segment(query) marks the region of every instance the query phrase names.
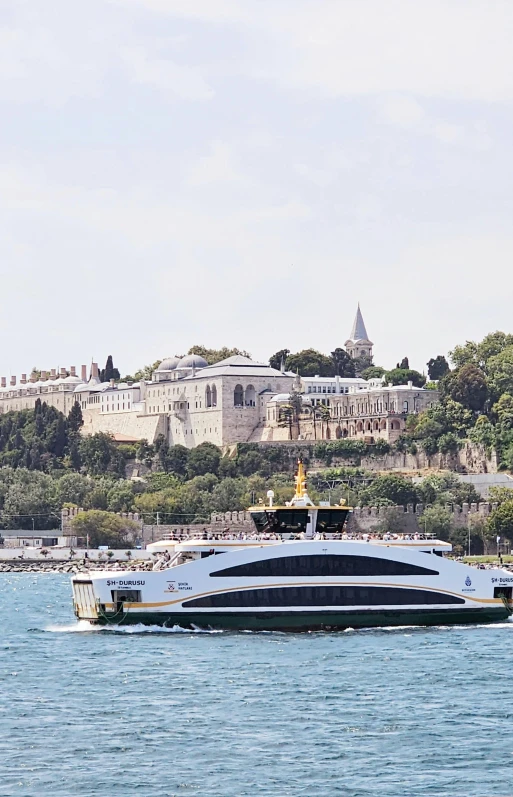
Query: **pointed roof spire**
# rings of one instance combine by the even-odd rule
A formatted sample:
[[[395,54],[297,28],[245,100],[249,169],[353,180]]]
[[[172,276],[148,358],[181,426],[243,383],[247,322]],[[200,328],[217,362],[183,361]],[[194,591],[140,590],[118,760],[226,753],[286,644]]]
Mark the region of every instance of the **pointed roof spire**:
[[[362,340],[369,340],[359,303],[358,302],[358,306],[352,329],[351,331],[349,340],[353,341]]]

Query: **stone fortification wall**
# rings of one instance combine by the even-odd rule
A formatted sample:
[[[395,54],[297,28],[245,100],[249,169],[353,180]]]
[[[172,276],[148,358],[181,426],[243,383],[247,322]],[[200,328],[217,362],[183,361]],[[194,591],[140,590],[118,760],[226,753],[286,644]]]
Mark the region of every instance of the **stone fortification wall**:
[[[83,414],[84,418],[83,434],[94,434],[100,432],[113,435],[117,434],[140,440],[145,439],[152,444],[159,434],[167,435],[167,417],[163,415],[139,415],[131,412],[102,414],[98,412],[92,412],[85,410]]]
[[[297,455],[302,453],[309,458],[309,470],[348,466],[351,467],[358,466],[373,472],[390,471],[420,471],[428,469],[437,470],[447,470],[470,474],[497,473],[497,459],[495,451],[489,457],[484,448],[478,445],[467,443],[455,454],[437,454],[430,456],[421,451],[416,454],[394,452],[387,454],[374,454],[370,456],[357,456],[348,458],[333,456],[329,464],[324,460],[318,459],[313,456],[315,444],[311,441],[288,440],[278,443],[274,441],[260,442],[259,446],[264,447],[289,448]],[[317,443],[329,443],[329,441],[317,441]]]
[[[208,533],[221,535],[225,533],[236,534],[240,532],[252,533],[255,529],[249,512],[228,512],[219,514],[212,514],[209,523],[186,525],[182,524],[168,525],[143,525],[143,540],[145,544],[172,536],[185,539],[195,536],[201,537],[205,529]],[[349,517],[347,527],[348,531],[356,532],[367,532],[380,531],[387,518],[397,522],[399,533],[419,533],[424,531],[422,516],[428,505],[419,504],[415,506],[411,504],[406,506],[368,507],[355,507]],[[496,503],[483,502],[470,504],[465,503],[461,506],[449,504],[444,507],[451,515],[454,526],[464,528],[477,519],[486,519],[498,505]]]
[[[446,470],[478,474],[487,473],[497,473],[497,459],[495,451],[488,457],[484,447],[468,443],[464,447],[454,454],[437,454],[429,456],[421,451],[416,454],[401,453],[397,452],[379,456],[361,457],[361,467],[371,471],[394,470],[409,471],[429,469]]]
[[[367,507],[355,507],[348,523],[348,529],[362,531],[378,531],[387,518],[399,519],[401,528],[397,530],[403,533],[423,532],[422,517],[424,510],[430,506],[421,504],[415,506],[411,504],[407,506]],[[485,520],[498,505],[497,503],[482,502],[469,504],[464,502],[461,506],[448,504],[444,507],[451,515],[454,526],[464,528],[474,521],[481,518]]]
[[[143,524],[142,529],[142,538],[144,544],[164,539],[172,536],[185,539],[195,536],[202,536],[204,530],[212,534],[221,534],[226,531],[235,534],[241,532],[252,533],[255,529],[249,513],[242,511],[237,511],[211,515],[210,522],[201,524],[161,524],[157,525]]]
[[[84,509],[80,507],[70,507],[61,509],[61,522],[62,536],[76,536],[76,532],[73,530],[72,523],[73,519],[80,513],[84,511]],[[128,512],[130,513],[116,513],[121,517],[126,518],[139,524],[142,526],[142,519],[138,513]],[[41,532],[41,536],[52,536],[50,532]]]

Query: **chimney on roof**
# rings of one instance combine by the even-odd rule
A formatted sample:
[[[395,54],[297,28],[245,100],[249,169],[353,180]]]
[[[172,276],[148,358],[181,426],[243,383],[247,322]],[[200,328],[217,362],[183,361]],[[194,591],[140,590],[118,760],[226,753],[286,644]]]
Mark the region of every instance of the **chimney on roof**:
[[[412,381],[408,381],[408,387],[410,390],[413,389],[413,383]]]
[[[110,386],[113,388],[115,385],[115,381],[116,380],[112,379],[110,381]]]
[[[60,369],[60,376],[61,378],[65,378],[66,376],[66,368],[62,367]]]
[[[70,366],[70,372],[71,376],[76,376],[76,366],[72,365],[74,366]]]
[[[50,379],[53,380],[57,379],[56,378],[56,369],[54,368],[52,368],[51,371]]]
[[[33,385],[37,380],[37,376],[35,372],[32,372],[30,377],[30,381]]]
[[[26,374],[22,374],[21,376],[20,383],[22,384],[26,384],[27,380],[27,376]]]
[[[6,387],[6,381],[7,383],[6,377],[1,377],[1,387]]]
[[[16,384],[16,376],[11,376],[10,384],[11,386],[15,386]]]
[[[91,373],[92,377],[97,378],[99,378],[99,371],[98,364],[96,363],[92,363],[91,369]]]
[[[47,376],[48,378],[47,371],[45,370],[43,371],[41,371],[41,380],[43,381],[47,381]]]
[[[83,382],[87,382],[87,367],[86,365],[82,365],[81,368],[81,378]]]

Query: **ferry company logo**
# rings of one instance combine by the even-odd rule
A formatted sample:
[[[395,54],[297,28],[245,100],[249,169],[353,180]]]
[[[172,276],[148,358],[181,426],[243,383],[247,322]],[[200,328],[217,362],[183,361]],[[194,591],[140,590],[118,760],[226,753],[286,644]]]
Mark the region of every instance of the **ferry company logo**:
[[[465,580],[465,585],[468,587],[470,587],[472,583],[471,579],[468,575]]]

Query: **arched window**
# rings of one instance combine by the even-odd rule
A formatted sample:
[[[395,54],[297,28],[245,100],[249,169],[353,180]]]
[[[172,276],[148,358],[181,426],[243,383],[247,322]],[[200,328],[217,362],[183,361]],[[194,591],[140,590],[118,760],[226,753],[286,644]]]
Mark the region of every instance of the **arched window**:
[[[209,385],[208,384],[206,388],[205,399],[205,405],[207,408],[212,406],[212,398],[211,389]]]
[[[212,385],[211,398],[211,406],[216,408],[217,404],[217,390],[216,385]]]
[[[237,384],[234,390],[234,406],[238,407],[242,407],[244,402],[244,393],[242,385]]]
[[[256,406],[256,394],[254,386],[250,384],[246,387],[245,396],[245,405],[252,407]]]
[[[331,432],[329,426],[326,426],[326,439],[331,439]]]

